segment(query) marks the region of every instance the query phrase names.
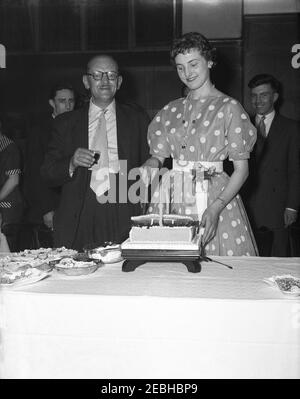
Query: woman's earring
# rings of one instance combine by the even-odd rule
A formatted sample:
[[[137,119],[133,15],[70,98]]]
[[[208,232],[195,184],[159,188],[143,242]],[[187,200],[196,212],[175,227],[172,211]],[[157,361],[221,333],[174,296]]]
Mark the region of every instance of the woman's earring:
[[[214,63],[210,62],[208,64],[208,68],[212,68],[213,64]]]

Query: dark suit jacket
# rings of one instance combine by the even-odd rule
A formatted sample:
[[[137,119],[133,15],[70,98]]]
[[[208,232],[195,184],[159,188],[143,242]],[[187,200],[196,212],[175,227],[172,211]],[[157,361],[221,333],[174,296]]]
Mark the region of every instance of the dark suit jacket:
[[[71,178],[69,174],[69,166],[70,160],[77,148],[88,148],[88,107],[66,113],[60,116],[55,119],[51,142],[50,142],[44,163],[41,169],[42,176],[52,185],[62,186],[62,190],[59,207],[55,215],[55,229],[54,242],[56,246],[62,246],[71,247],[75,237],[75,235],[87,189],[89,189],[89,173],[88,168],[78,167]],[[147,142],[147,130],[149,122],[149,117],[143,109],[135,105],[116,103],[117,136],[118,146],[118,154],[120,160],[127,160],[128,171],[133,168],[141,166],[149,156],[149,150]]]
[[[32,223],[43,223],[43,215],[50,211],[54,210],[58,205],[60,189],[56,187],[49,187],[41,176],[40,173],[40,169],[43,162],[53,128],[54,118],[50,115],[45,117],[35,126],[30,131],[27,139],[26,148],[25,168],[24,177],[24,194],[27,204],[26,220]]]
[[[263,226],[273,229],[279,229],[284,227],[284,220],[283,216],[285,208],[292,208],[298,210],[300,202],[300,189],[299,142],[300,136],[299,131],[299,127],[296,121],[291,120],[276,113],[271,125],[269,133],[262,150],[260,157],[258,157],[258,152],[259,140],[257,140],[254,150],[251,155],[250,161],[249,176],[244,192],[244,198],[247,205],[250,220],[254,228],[259,228]]]

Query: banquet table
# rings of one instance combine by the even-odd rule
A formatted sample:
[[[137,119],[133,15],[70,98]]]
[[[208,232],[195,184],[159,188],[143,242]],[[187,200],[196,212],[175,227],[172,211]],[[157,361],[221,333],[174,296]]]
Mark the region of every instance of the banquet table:
[[[233,270],[214,262],[202,262],[201,273],[189,273],[182,263],[154,262],[142,264],[133,272],[122,272],[122,263],[106,264],[90,275],[73,277],[63,275],[54,270],[49,277],[30,285],[19,287],[1,288],[0,299],[1,332],[0,347],[0,378],[42,379],[87,379],[154,379],[173,378],[177,379],[246,378],[284,378],[295,379],[300,377],[300,297],[292,298],[286,297],[278,290],[265,283],[263,279],[276,275],[291,274],[295,277],[300,277],[300,258],[222,257],[212,258],[232,266]]]

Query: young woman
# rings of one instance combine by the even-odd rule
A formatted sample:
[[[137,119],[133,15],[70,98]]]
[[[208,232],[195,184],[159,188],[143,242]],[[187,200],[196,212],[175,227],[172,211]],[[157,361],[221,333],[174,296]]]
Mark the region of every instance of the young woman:
[[[188,89],[188,95],[184,98],[180,98],[167,104],[154,118],[149,127],[148,138],[151,156],[143,166],[147,169],[160,167],[166,158],[173,157],[173,169],[171,181],[170,208],[171,212],[198,218],[204,228],[202,239],[207,254],[235,256],[245,255],[254,256],[258,254],[256,245],[245,210],[238,192],[248,176],[248,159],[256,140],[256,130],[242,106],[234,99],[215,88],[210,78],[210,72],[215,63],[214,49],[201,33],[191,32],[174,41],[171,51],[171,57],[177,69],[178,76]],[[176,182],[176,174],[193,174],[194,189],[186,191],[181,183]],[[233,162],[234,171],[230,177],[223,171],[223,161],[227,158]],[[176,200],[179,190],[185,191],[183,201]],[[157,204],[151,204],[148,212],[157,212]]]

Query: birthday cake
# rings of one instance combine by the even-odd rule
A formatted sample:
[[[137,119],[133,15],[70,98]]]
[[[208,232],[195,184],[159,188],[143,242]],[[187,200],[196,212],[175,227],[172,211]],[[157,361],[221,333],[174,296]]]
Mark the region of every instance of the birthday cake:
[[[132,226],[129,235],[129,239],[122,244],[122,249],[137,248],[147,249],[154,248],[160,249],[169,248],[176,249],[178,248],[191,249],[198,245],[198,222],[187,216],[168,214],[161,216],[157,214],[147,214],[149,215],[136,216],[131,218]]]
[[[189,217],[178,215],[164,215],[162,219],[162,225],[160,225],[159,215],[153,214],[131,217],[132,225],[129,236],[131,242],[159,242],[163,241],[172,242],[191,242],[195,236],[196,230],[196,226],[194,220]]]

